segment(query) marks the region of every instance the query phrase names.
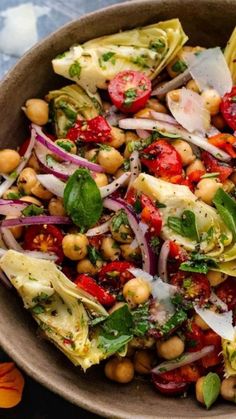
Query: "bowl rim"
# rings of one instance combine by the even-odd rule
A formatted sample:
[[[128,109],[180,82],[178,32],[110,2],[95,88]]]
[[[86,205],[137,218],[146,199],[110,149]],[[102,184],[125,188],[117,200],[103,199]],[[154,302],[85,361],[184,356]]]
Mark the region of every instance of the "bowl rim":
[[[0,345],[3,349],[16,363],[26,374],[54,393],[60,396],[73,404],[95,414],[99,415],[103,417],[118,419],[127,419],[126,413],[117,409],[115,414],[111,414],[111,410],[106,406],[98,404],[94,406],[89,399],[86,400],[79,392],[74,396],[65,391],[63,386],[53,381],[53,386],[47,381],[47,377],[38,369],[35,369],[33,365],[27,358],[20,355],[17,350],[17,346],[10,345],[6,335],[0,335]],[[88,13],[84,14],[80,17],[67,22],[38,42],[25,53],[6,74],[0,82],[0,91],[5,88],[8,82],[14,75],[16,71],[18,72],[24,64],[30,57],[34,57],[39,49],[43,49],[45,44],[52,40],[56,34],[68,29],[75,24],[89,20],[107,11],[117,11],[121,8],[125,10],[126,8],[138,6],[143,3],[151,3],[154,1],[158,4],[163,0],[136,0],[126,0],[119,3],[104,7]],[[207,417],[218,419],[226,419],[227,414],[227,419],[235,419],[235,414],[227,413],[226,415],[212,415]],[[153,419],[157,418],[157,416],[135,415],[135,419],[145,419],[143,418]],[[161,419],[180,419],[180,416],[162,416]],[[211,4],[215,4],[215,0],[201,0],[202,3]],[[198,416],[199,419],[206,418],[203,416]]]

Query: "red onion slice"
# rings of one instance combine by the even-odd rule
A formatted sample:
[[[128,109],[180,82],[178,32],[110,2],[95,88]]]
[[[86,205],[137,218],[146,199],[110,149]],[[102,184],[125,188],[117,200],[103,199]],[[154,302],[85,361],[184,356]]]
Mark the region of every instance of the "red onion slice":
[[[139,158],[139,154],[137,150],[134,150],[130,156],[130,165],[131,175],[128,186],[127,191],[128,192],[135,180],[139,175],[141,172],[141,163]]]
[[[16,200],[0,199],[0,213],[1,215],[10,216],[19,216],[24,209],[30,204],[19,200]]]
[[[2,226],[3,228],[7,228],[26,225],[34,225],[55,224],[71,224],[71,220],[67,217],[63,216],[49,216],[41,215],[39,216],[19,217],[20,218],[11,219],[7,219],[2,221]]]
[[[168,240],[166,240],[163,244],[160,251],[158,262],[158,274],[161,279],[166,282],[168,281],[167,263],[168,257],[170,250],[170,241]]]
[[[160,364],[152,370],[152,373],[159,374],[173,370],[197,361],[210,353],[214,350],[214,346],[210,345],[205,347],[199,351],[186,353],[179,358],[181,359],[176,360],[166,361]]]
[[[107,185],[99,188],[100,189],[101,197],[104,198],[108,196],[114,192],[124,184],[130,176],[130,172],[125,172],[118,178],[114,180],[114,181]]]
[[[44,187],[55,195],[61,198],[63,198],[64,193],[65,183],[63,182],[55,176],[51,174],[45,174],[41,175],[41,174],[36,176],[39,181]]]
[[[162,113],[151,110],[150,113],[150,114],[153,118],[153,119],[157,121],[171,123],[169,124],[180,126],[176,120],[171,116],[167,114]]]
[[[142,129],[137,129],[136,132],[139,138],[143,139],[147,139],[150,135],[150,132]]]
[[[222,150],[209,143],[206,138],[200,136],[195,134],[191,134],[183,128],[164,122],[157,121],[143,118],[128,118],[120,121],[119,124],[120,128],[127,129],[134,129],[132,130],[143,129],[152,131],[156,130],[164,134],[166,131],[166,133],[178,135],[178,136],[210,153],[219,160],[226,161],[226,162],[231,160],[230,156]]]
[[[11,231],[7,228],[1,228],[2,237],[4,242],[8,248],[9,249],[15,250],[21,252],[23,252],[23,248],[22,247],[17,241],[14,237]]]
[[[181,86],[185,84],[191,79],[191,75],[189,69],[187,68],[184,72],[178,75],[178,76],[171,80],[165,83],[160,86],[158,86],[152,91],[151,95],[154,96],[160,96],[164,95],[169,92],[169,91],[174,90]]]
[[[104,169],[99,165],[88,161],[88,160],[76,155],[67,152],[62,148],[58,146],[45,135],[40,127],[34,124],[32,124],[32,129],[35,130],[36,134],[36,141],[43,145],[45,147],[52,153],[63,159],[65,161],[72,163],[77,166],[81,167],[85,167],[92,171],[97,172],[104,172]]]
[[[57,161],[52,159],[50,162],[50,166],[48,162],[47,163],[48,150],[47,148],[38,143],[35,146],[35,152],[36,156],[46,172],[52,174],[61,179],[66,180],[67,180],[69,176],[73,174],[77,168],[79,167],[72,164],[62,163],[57,162]]]
[[[85,236],[91,237],[99,235],[106,233],[109,229],[110,223],[110,218],[109,220],[102,224],[98,226],[88,230],[85,234],[87,235]]]
[[[122,209],[126,212],[130,226],[134,233],[141,251],[142,256],[143,270],[153,275],[156,273],[155,260],[154,256],[152,252],[145,236],[140,228],[138,219],[130,206],[128,206],[124,200],[117,198],[118,199],[106,198],[103,202],[104,207],[109,209],[112,211],[116,212]]]
[[[15,172],[15,176],[11,177],[10,176],[6,177],[6,179],[0,186],[0,197],[10,188],[15,181],[17,177],[24,168],[26,165],[29,159],[31,154],[34,147],[35,141],[35,134],[31,132],[31,136],[30,141],[27,148],[25,153],[23,157],[22,155],[21,161],[19,165],[16,169]]]

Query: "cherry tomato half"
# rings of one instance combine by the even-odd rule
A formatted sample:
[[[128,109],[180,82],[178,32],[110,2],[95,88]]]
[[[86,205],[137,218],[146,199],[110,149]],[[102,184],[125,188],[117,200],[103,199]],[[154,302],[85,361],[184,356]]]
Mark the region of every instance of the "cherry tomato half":
[[[185,272],[179,272],[171,277],[171,284],[180,287],[183,293],[185,298],[189,300],[198,300],[201,304],[207,302],[209,298],[211,293],[211,289],[210,284],[205,274]]]
[[[180,156],[173,146],[163,139],[161,139],[153,143],[143,150],[140,154],[141,159],[141,163],[147,167],[151,173],[158,177],[161,177],[167,180],[171,181],[171,177],[177,184],[175,177],[181,175],[182,177],[182,164]]]
[[[61,263],[64,257],[62,246],[63,235],[60,230],[56,227],[52,225],[40,225],[36,226],[30,226],[28,227],[24,237],[24,246],[23,244],[24,249],[28,250],[46,252],[50,252],[54,253],[58,256],[57,263]]]
[[[109,94],[112,102],[118,109],[125,113],[134,113],[143,108],[150,96],[151,92],[151,82],[145,74],[141,72],[132,70],[126,70],[119,73],[114,77],[109,84],[108,89]]]
[[[203,333],[199,326],[193,322],[189,320],[186,325],[185,335],[186,341],[186,347],[188,352],[194,352],[198,351],[202,349],[204,345],[203,341],[204,337]]]
[[[215,291],[217,295],[223,302],[227,304],[228,308],[228,310],[234,310],[236,307],[236,279],[231,277],[227,279],[217,287]]]
[[[128,270],[128,269],[135,268],[133,264],[129,262],[119,261],[113,261],[115,262],[111,262],[106,265],[102,267],[99,273],[99,283],[106,288],[111,289],[119,289],[129,280],[134,277]]]
[[[172,371],[168,373],[158,374],[158,375],[154,373],[152,375],[152,381],[154,385],[155,388],[161,393],[170,396],[174,396],[182,393],[186,391],[188,387],[188,383],[184,381],[182,377],[180,377],[179,372],[177,374],[176,371],[178,370],[174,370],[174,372]]]
[[[220,106],[220,110],[225,120],[229,127],[230,127],[234,130],[236,130],[236,86],[233,86],[231,92],[224,95]]]
[[[202,364],[204,368],[208,368],[217,365],[221,362],[221,358],[220,354],[222,350],[221,343],[221,337],[218,335],[212,330],[209,330],[204,332],[203,339],[203,344],[204,346],[208,346],[212,345],[214,346],[214,350],[210,353],[201,359]]]

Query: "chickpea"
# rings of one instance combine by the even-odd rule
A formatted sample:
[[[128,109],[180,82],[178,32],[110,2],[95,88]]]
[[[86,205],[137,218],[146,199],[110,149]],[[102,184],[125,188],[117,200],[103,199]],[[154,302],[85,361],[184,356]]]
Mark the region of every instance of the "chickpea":
[[[212,125],[214,125],[218,130],[222,131],[225,127],[225,121],[223,117],[219,114],[212,116],[211,121]]]
[[[54,197],[49,201],[48,208],[50,215],[57,216],[65,216],[66,214],[66,212],[63,204],[63,200],[62,198],[58,198]]]
[[[171,78],[174,78],[185,70],[187,67],[185,63],[181,58],[179,54],[167,65],[167,67],[166,68],[168,73]]]
[[[63,150],[72,154],[76,154],[77,153],[77,149],[76,145],[72,140],[68,139],[61,139],[61,138],[57,140],[56,139],[55,144],[63,149]]]
[[[151,291],[150,284],[146,281],[141,278],[137,277],[131,279],[127,282],[126,283],[123,288],[123,295],[126,301],[132,306],[134,306],[145,303],[149,298],[151,294]]]
[[[205,405],[205,402],[203,394],[203,385],[205,377],[206,376],[203,376],[199,378],[196,383],[195,388],[195,392],[196,398],[200,403]]]
[[[129,346],[132,348],[139,349],[150,349],[154,347],[155,346],[155,342],[154,338],[150,337],[135,337],[129,342]]]
[[[154,359],[154,357],[152,353],[144,350],[140,350],[136,352],[134,358],[134,368],[137,373],[144,375],[150,374],[152,367]]]
[[[27,166],[30,167],[35,170],[36,173],[39,173],[40,171],[40,165],[38,160],[34,153],[35,152],[33,152],[30,157],[27,163]]]
[[[44,200],[49,200],[53,197],[53,193],[49,191],[38,181],[37,182],[31,189],[31,193],[37,197]]]
[[[123,243],[131,243],[133,239],[133,234],[131,229],[128,223],[128,220],[126,215],[124,211],[120,211],[114,215],[111,221],[110,226],[110,230],[113,238],[117,241]]]
[[[210,205],[212,204],[212,201],[218,189],[222,187],[222,183],[218,182],[216,178],[204,178],[206,179],[201,179],[198,183],[195,190],[195,195],[199,198],[204,202]]]
[[[223,380],[221,384],[221,396],[226,400],[230,401],[235,402],[236,398],[236,376],[231,376],[231,377],[223,379]]]
[[[79,233],[77,234],[68,234],[63,238],[62,245],[63,251],[66,257],[67,257],[72,260],[81,260],[85,258],[88,252],[87,248],[89,244],[89,242],[87,238],[84,234]]]
[[[139,138],[135,133],[131,131],[127,131],[125,134],[125,140],[126,144],[132,141],[136,141],[140,139]]]
[[[116,303],[108,310],[109,314],[111,314],[125,305],[127,304],[124,302],[118,302]]]
[[[96,149],[91,149],[85,152],[85,157],[86,159],[95,163],[97,162],[97,158],[99,150],[98,148],[94,148]]]
[[[140,249],[137,245],[137,247],[133,247],[129,244],[124,244],[120,246],[121,250],[121,252],[122,256],[125,260],[133,262],[133,261],[137,261],[137,259],[140,259],[141,253]]]
[[[116,179],[123,175],[123,174],[127,172],[124,170],[122,169],[124,168],[119,168],[115,174],[114,175]],[[127,187],[129,183],[129,178],[127,178],[127,179],[123,184],[124,187]]]
[[[205,173],[206,169],[204,165],[200,159],[195,159],[191,164],[190,163],[186,169],[186,174],[188,177],[191,173],[199,170],[200,171],[204,171]]]
[[[19,153],[15,150],[9,149],[2,149],[4,150],[0,150],[0,172],[6,174],[8,174],[12,172],[16,169],[20,162],[21,157],[20,157]]]
[[[113,261],[119,258],[121,251],[117,242],[111,237],[105,237],[102,239],[101,248],[101,253],[105,260],[109,260]]]
[[[148,108],[144,108],[142,109],[136,113],[135,113],[134,117],[137,118],[143,118],[152,119],[150,112],[153,109]]]
[[[197,314],[194,315],[194,321],[196,325],[197,323],[197,327],[198,326],[203,330],[208,330],[209,328],[208,324]]]
[[[79,274],[86,273],[91,275],[95,275],[96,274],[98,270],[91,262],[88,258],[87,258],[80,260],[77,264],[77,268],[76,266],[77,271]]]
[[[42,205],[41,201],[40,201],[34,197],[30,196],[24,196],[19,199],[30,204],[33,204],[38,206],[41,207]]]
[[[167,92],[167,97],[168,97],[172,100],[176,102],[178,102],[180,99],[180,89],[175,89],[177,90],[173,90],[168,93]]]
[[[203,91],[201,95],[203,99],[206,109],[209,111],[210,115],[214,116],[215,115],[219,113],[220,108],[221,98],[217,91],[213,89],[208,89],[204,91]]]
[[[47,102],[41,99],[33,98],[28,100],[27,100],[24,107],[22,107],[22,111],[23,110],[30,121],[38,125],[44,125],[48,122],[49,116],[49,107]]]
[[[163,113],[167,114],[168,112],[166,107],[156,99],[152,98],[148,100],[147,103],[148,108],[149,108],[159,113]]]
[[[107,146],[104,147],[106,148],[100,150],[98,154],[98,164],[99,164],[104,168],[106,172],[110,174],[114,174],[117,170],[123,163],[124,159],[120,152],[113,147]]]
[[[191,79],[193,80],[191,80],[186,84],[186,88],[193,91],[193,92],[200,93],[199,87],[198,86],[195,80]]]
[[[165,360],[170,360],[174,359],[178,357],[184,352],[184,348],[185,346],[183,341],[179,337],[175,335],[164,341],[157,341],[156,346],[157,350],[157,354],[162,358],[167,359]]]
[[[229,179],[234,183],[235,186],[236,184],[236,171],[234,172],[233,172]]]
[[[18,186],[12,186],[11,188],[4,192],[3,197],[3,199],[19,199],[20,193],[17,187]]]
[[[189,143],[185,142],[187,141],[179,140],[175,140],[172,144],[180,156],[182,161],[183,166],[185,166],[191,164],[196,158]]]
[[[228,179],[226,179],[223,183],[223,188],[225,192],[230,193],[235,187],[235,186],[232,180]]]
[[[113,147],[116,149],[117,149],[122,146],[125,142],[125,134],[123,130],[119,128],[115,127],[111,127],[111,141],[108,141],[110,142],[106,144]]]
[[[227,279],[227,275],[221,272],[213,271],[214,270],[209,270],[207,274],[207,277],[210,283],[211,287],[215,287],[226,280]]]
[[[96,173],[94,179],[95,182],[98,187],[102,187],[108,185],[108,178],[106,174],[104,173]]]
[[[38,181],[36,176],[36,172],[31,168],[26,168],[24,169],[23,169],[18,178],[17,183],[18,188],[20,192],[24,194],[29,195],[32,193],[32,188],[36,185]]]
[[[128,383],[133,380],[134,376],[134,368],[133,364],[129,358],[113,358],[109,360],[108,360],[105,366],[105,376],[111,380],[124,384]]]

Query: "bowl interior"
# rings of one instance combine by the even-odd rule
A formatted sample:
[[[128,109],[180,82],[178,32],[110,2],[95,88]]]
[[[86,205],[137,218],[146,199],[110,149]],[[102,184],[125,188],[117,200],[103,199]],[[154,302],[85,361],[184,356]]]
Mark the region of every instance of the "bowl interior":
[[[63,79],[53,74],[50,62],[52,58],[72,45],[98,36],[174,17],[179,17],[192,45],[224,46],[235,24],[236,10],[234,0],[200,0],[196,1],[188,0],[140,0],[117,5],[86,16],[65,26],[39,44],[23,57],[13,70],[9,73],[0,86],[0,108],[2,112],[0,134],[1,147],[18,145],[25,138],[27,123],[20,108],[27,98],[43,96],[49,90],[66,83]],[[233,405],[220,402],[210,411],[203,410],[193,399],[166,398],[156,393],[149,382],[141,379],[134,381],[131,385],[120,386],[105,380],[101,366],[93,368],[85,375],[78,368],[74,368],[64,356],[48,342],[37,337],[35,324],[28,313],[23,309],[21,301],[12,293],[0,286],[0,344],[5,350],[27,373],[46,386],[72,402],[106,417],[127,418],[137,418],[218,417],[235,418],[235,409]]]

